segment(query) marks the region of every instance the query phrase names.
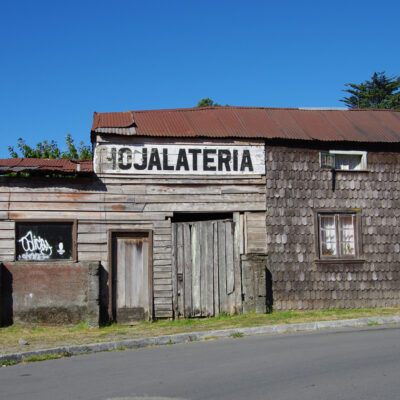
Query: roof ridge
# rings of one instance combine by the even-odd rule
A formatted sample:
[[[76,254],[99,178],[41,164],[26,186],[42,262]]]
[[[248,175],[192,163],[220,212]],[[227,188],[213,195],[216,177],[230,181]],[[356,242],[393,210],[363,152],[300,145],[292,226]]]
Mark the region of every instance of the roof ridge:
[[[133,110],[132,113],[153,112],[172,112],[191,111],[195,111],[193,112],[200,111],[211,110],[234,109],[244,109],[267,110],[299,110],[299,108],[283,107],[273,107],[251,106],[210,106],[206,107],[194,107],[182,108],[160,109]]]
[[[373,111],[378,112],[400,112],[400,109],[389,109],[367,108],[358,108],[354,109],[338,107],[273,107],[251,106],[211,106],[207,107],[193,107],[171,108],[152,109],[132,110],[121,111],[101,112],[94,112],[94,116],[96,119],[105,114],[124,114],[131,113],[133,118],[134,113],[161,112],[172,112],[193,111],[193,112],[209,110],[238,109],[271,110],[305,111],[346,111],[369,112]]]

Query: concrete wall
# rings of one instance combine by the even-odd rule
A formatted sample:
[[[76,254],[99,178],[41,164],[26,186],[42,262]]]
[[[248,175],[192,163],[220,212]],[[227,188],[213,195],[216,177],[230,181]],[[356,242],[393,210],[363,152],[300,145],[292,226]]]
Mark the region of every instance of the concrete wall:
[[[10,312],[14,322],[60,324],[75,324],[86,320],[92,325],[98,325],[99,321],[99,267],[98,263],[83,262],[77,263],[10,263],[2,265],[2,297],[4,307],[3,320],[10,320]]]

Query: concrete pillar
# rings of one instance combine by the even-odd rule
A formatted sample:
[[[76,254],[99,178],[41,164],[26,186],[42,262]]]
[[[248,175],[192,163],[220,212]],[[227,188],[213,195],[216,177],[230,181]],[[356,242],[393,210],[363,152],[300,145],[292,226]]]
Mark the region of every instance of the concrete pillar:
[[[100,320],[100,266],[98,262],[90,262],[88,266],[88,292],[87,315],[87,319],[89,327],[98,327]]]

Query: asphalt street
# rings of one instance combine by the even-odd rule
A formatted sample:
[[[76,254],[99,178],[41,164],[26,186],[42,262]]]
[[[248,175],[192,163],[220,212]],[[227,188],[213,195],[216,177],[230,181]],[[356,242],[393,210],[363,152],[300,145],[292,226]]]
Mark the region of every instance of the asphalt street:
[[[0,400],[6,400],[111,399],[137,400],[142,399],[261,399],[282,400],[291,399],[302,400],[323,399],[370,400],[395,400],[400,398],[400,326],[395,326],[343,330],[233,338],[86,355],[0,368]]]

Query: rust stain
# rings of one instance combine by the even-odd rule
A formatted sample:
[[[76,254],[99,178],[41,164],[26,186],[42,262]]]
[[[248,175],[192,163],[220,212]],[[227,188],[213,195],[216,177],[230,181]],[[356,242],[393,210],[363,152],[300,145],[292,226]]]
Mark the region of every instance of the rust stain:
[[[24,218],[26,217],[26,212],[9,212],[9,219],[13,219]]]
[[[111,209],[114,211],[124,211],[126,210],[126,206],[122,204],[115,204],[117,205],[112,205]]]
[[[83,201],[88,198],[88,196],[84,194],[76,193],[60,193],[62,194],[57,194],[57,199],[65,200],[69,199],[70,200],[79,200]]]

